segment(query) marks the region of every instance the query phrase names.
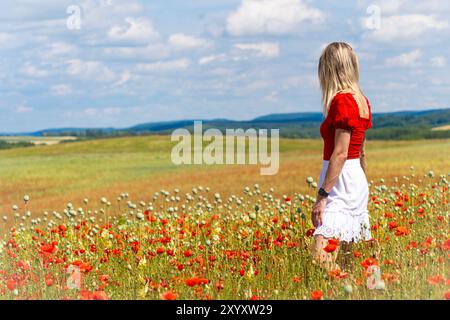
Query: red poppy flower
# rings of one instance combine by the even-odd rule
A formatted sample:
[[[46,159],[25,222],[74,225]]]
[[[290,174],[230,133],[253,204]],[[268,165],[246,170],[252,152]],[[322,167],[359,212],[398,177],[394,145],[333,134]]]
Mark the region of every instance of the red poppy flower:
[[[7,288],[11,291],[13,291],[16,287],[16,281],[12,280],[14,279],[9,279],[7,282]]]
[[[312,291],[311,294],[311,299],[314,300],[320,300],[322,298],[323,294],[323,292],[319,290],[315,290],[317,291]]]
[[[392,230],[398,227],[397,222],[395,221],[393,221],[389,223],[389,229]]]
[[[353,256],[356,258],[360,258],[358,257],[362,256],[362,253],[356,250],[353,252]]]
[[[45,255],[49,255],[56,252],[56,242],[54,242],[50,244],[42,244],[40,247],[40,253],[41,253]]]
[[[161,294],[161,299],[166,300],[176,300],[177,296],[176,294],[171,291],[168,291]]]
[[[447,240],[446,240],[442,246],[443,249],[447,251],[450,251],[450,239],[449,239]]]
[[[378,261],[376,259],[372,258],[368,258],[366,259],[361,262],[361,266],[365,267],[364,268],[364,269],[368,269],[369,266],[376,266],[378,265]]]
[[[332,253],[333,252],[337,249],[337,245],[333,244],[328,244],[327,246],[323,248],[324,251],[328,253]]]
[[[93,268],[93,266],[88,262],[84,262],[79,260],[74,262],[73,261],[72,265],[79,267],[80,271],[87,273],[91,271]]]
[[[409,234],[410,232],[406,227],[400,226],[395,229],[395,233],[393,233],[397,236],[403,236]]]
[[[223,290],[224,288],[224,284],[222,280],[217,282],[216,282],[215,286],[217,290]]]
[[[394,218],[395,216],[395,214],[390,212],[388,212],[384,214],[384,217],[387,218]]]
[[[187,278],[185,282],[187,286],[192,287],[198,285],[203,285],[208,283],[209,281],[209,280],[204,278],[198,277],[195,277],[191,278]]]
[[[44,281],[47,287],[48,287],[52,286],[54,281],[53,280],[51,276],[52,275],[48,275],[44,277]]]
[[[432,276],[427,279],[428,284],[433,285],[437,285],[445,282],[445,278],[440,275],[434,275],[436,276]]]
[[[85,290],[81,290],[83,291],[80,291],[80,299],[83,300],[108,300],[109,298],[105,292],[103,291],[98,291],[90,292]]]

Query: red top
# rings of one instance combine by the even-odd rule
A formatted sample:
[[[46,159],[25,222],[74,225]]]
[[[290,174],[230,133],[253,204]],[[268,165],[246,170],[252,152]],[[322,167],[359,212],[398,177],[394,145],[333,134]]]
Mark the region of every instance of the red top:
[[[330,160],[332,154],[334,149],[335,139],[335,129],[343,129],[351,131],[350,145],[349,146],[347,159],[356,159],[360,157],[360,149],[365,136],[365,131],[372,127],[372,117],[370,104],[367,99],[366,99],[369,110],[369,118],[362,118],[359,113],[358,104],[351,93],[338,93],[333,99],[330,105],[327,117],[325,119],[320,128],[320,132],[324,142],[323,160]]]

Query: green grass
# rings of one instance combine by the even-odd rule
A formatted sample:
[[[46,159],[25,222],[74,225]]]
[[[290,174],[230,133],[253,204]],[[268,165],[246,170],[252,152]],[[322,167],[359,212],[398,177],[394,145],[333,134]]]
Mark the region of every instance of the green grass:
[[[223,192],[231,193],[233,188],[240,188],[245,184],[256,182],[274,185],[282,192],[292,192],[305,176],[317,176],[321,163],[322,142],[317,140],[281,139],[280,144],[280,173],[274,176],[260,176],[258,166],[193,166],[175,166],[170,159],[171,148],[175,145],[168,136],[148,136],[142,137],[101,139],[27,148],[19,148],[0,151],[0,213],[7,212],[12,204],[20,202],[24,194],[30,194],[35,200],[36,209],[51,209],[52,205],[62,206],[67,201],[75,201],[87,197],[103,195],[114,197],[117,192],[143,192],[150,194],[163,188],[186,187],[201,183],[207,183]],[[450,155],[450,140],[422,140],[420,141],[368,141],[369,178],[402,176],[409,173],[409,167],[414,166],[418,173],[424,174],[429,170],[447,174]]]

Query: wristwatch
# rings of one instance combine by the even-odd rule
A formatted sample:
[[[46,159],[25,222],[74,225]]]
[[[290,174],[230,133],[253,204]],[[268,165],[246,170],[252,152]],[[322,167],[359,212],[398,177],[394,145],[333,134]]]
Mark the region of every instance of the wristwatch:
[[[320,188],[318,192],[319,195],[325,198],[327,198],[329,195],[328,191],[327,193],[323,188]]]

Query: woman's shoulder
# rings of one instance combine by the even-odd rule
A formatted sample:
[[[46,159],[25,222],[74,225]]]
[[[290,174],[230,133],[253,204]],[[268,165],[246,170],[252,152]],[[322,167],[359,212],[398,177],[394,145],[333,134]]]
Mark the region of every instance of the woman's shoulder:
[[[356,106],[357,108],[357,104],[355,100],[352,92],[348,91],[340,91],[335,94],[335,95],[332,100],[330,106],[330,110],[333,109],[337,112],[343,112],[347,113],[351,112],[354,108],[352,107]]]
[[[336,93],[330,105],[330,110],[333,105],[335,111],[341,112],[345,111],[347,113],[354,113],[351,111],[355,111],[355,114],[359,114],[359,108],[358,103],[356,100],[355,93],[347,90],[343,90]],[[366,102],[368,109],[370,115],[371,113],[371,106],[369,101],[366,96],[362,96]]]
[[[359,108],[358,103],[353,92],[349,91],[339,91],[334,97],[330,105],[329,113],[330,117],[330,121],[335,124],[335,127],[347,129],[360,127],[362,126],[367,128],[371,127],[371,121],[372,117],[370,105],[369,101],[367,97],[363,96],[367,103],[368,109],[368,118],[360,116],[360,112]],[[369,124],[365,123],[369,121]]]

